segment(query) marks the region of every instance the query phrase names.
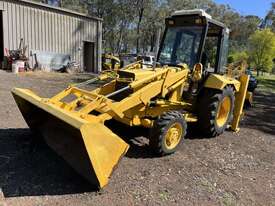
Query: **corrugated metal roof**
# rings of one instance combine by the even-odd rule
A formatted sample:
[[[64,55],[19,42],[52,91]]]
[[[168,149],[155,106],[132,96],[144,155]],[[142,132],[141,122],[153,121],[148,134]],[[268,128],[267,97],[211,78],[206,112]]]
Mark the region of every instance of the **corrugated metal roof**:
[[[39,6],[42,10],[42,8],[46,8],[52,10],[58,11],[58,12],[72,15],[84,17],[89,19],[98,20],[96,21],[101,21],[104,19],[96,17],[73,11],[68,9],[57,7],[52,6],[47,4],[34,2],[29,0],[5,0],[3,1],[11,2],[19,4],[20,3],[25,4],[30,6],[39,8]]]

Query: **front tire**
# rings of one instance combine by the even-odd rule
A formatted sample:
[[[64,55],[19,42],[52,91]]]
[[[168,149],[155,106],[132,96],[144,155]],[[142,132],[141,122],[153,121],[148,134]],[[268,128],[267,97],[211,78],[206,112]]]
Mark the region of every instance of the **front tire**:
[[[187,126],[187,124],[183,116],[183,114],[177,111],[170,111],[162,115],[155,121],[154,126],[151,130],[150,145],[151,147],[158,156],[163,156],[171,154],[175,152],[182,141],[186,134]]]
[[[226,86],[222,91],[207,89],[204,92],[201,100],[198,106],[198,124],[201,131],[209,137],[214,137],[219,135],[223,133],[227,127],[229,123],[231,123],[233,116],[235,98],[234,89],[230,86]]]

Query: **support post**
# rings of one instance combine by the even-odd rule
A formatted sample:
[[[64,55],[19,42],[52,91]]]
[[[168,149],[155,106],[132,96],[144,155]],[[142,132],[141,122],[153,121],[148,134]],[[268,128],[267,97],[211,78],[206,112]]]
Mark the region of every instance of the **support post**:
[[[244,104],[246,96],[248,85],[250,77],[249,76],[244,74],[244,75],[241,76],[240,79],[241,84],[240,89],[238,93],[236,93],[235,103],[234,114],[232,123],[231,128],[233,131],[238,132],[239,130],[239,124],[243,111]]]

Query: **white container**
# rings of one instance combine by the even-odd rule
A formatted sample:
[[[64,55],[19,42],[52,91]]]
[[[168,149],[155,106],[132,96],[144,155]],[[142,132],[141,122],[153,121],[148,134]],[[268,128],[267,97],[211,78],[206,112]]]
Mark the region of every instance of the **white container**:
[[[19,68],[16,62],[13,62],[12,65],[12,73],[17,74],[19,72]]]
[[[20,72],[24,71],[25,64],[24,61],[18,60],[14,62],[13,61],[12,68],[12,73],[18,74],[16,73]]]

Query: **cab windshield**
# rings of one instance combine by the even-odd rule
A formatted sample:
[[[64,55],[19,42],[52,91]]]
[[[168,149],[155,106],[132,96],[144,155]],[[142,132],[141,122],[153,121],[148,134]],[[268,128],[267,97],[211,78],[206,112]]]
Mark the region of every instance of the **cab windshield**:
[[[198,54],[199,46],[201,41],[203,29],[205,27],[199,26],[185,26],[181,27],[171,27],[167,29],[159,56],[158,62],[163,65],[175,66],[181,63],[186,63],[189,67],[193,67],[196,62],[197,64],[198,58]]]

